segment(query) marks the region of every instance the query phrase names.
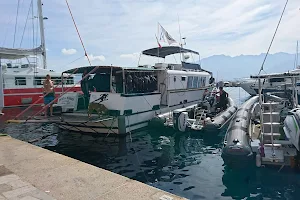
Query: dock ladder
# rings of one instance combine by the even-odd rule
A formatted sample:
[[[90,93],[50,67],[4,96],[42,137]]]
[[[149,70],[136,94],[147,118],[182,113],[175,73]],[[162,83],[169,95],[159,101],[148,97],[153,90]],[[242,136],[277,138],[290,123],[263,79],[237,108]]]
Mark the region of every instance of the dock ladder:
[[[296,155],[296,151],[291,142],[286,140],[280,140],[281,135],[280,132],[280,119],[279,106],[279,102],[266,102],[262,104],[263,108],[263,124],[261,138],[262,143],[264,146],[264,152],[265,156],[262,159],[262,164],[278,165],[282,165],[282,166],[290,164],[290,160],[286,158]]]

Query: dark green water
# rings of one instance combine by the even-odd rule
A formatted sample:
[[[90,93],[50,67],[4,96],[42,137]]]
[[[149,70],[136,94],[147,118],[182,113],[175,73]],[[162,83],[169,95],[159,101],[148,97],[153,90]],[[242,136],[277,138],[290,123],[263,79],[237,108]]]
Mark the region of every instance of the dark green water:
[[[48,149],[77,159],[139,181],[175,194],[191,199],[300,199],[300,174],[295,172],[284,170],[278,173],[278,168],[261,168],[259,169],[252,167],[245,169],[229,169],[223,166],[223,161],[221,157],[221,145],[225,131],[224,130],[219,133],[177,133],[171,130],[162,129],[160,130],[147,130],[132,134],[132,142],[130,137],[124,138],[110,138],[96,137],[74,133],[62,132],[52,125],[10,125],[4,128],[7,133],[16,138],[28,141],[53,133],[55,134],[34,143],[34,144]],[[238,103],[243,101],[249,97],[237,88],[229,88],[227,91]]]

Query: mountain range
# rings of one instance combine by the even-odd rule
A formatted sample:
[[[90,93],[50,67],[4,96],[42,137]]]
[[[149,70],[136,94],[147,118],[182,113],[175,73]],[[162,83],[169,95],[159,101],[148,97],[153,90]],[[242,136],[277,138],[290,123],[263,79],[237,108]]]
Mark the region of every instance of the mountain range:
[[[218,80],[223,80],[225,81],[248,77],[251,75],[258,74],[261,67],[266,54],[264,53],[258,55],[242,55],[233,57],[224,55],[215,55],[205,58],[201,59],[201,64],[202,68],[213,72],[214,77]],[[278,52],[280,53],[269,54],[264,65],[264,70],[260,73],[266,73],[283,72],[295,69],[295,54],[291,54],[282,52]]]

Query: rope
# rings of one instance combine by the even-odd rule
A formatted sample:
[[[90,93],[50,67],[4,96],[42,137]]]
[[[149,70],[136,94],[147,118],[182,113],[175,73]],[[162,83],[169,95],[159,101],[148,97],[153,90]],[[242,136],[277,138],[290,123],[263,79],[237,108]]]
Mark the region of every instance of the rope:
[[[18,0],[17,9],[16,19],[15,24],[14,34],[13,47],[14,48],[15,43],[15,39],[17,27],[18,18],[19,8],[20,0]]]
[[[91,63],[88,54],[87,56],[87,52],[86,50],[83,42],[78,29],[72,13],[69,5],[67,0],[65,0],[69,11],[73,21],[75,27],[80,40],[85,53],[85,55],[87,58],[90,65],[91,67]]]
[[[22,35],[21,42],[20,43],[20,47],[21,47],[23,40],[25,32],[25,31],[27,24],[29,16],[31,9],[32,3],[33,5],[33,0],[31,0],[31,1],[28,12],[25,24],[24,29]]]
[[[288,0],[286,2],[280,18],[276,28],[272,39],[266,54],[264,59],[260,70],[258,74],[258,76],[263,69],[264,65],[264,64],[268,55],[274,39],[278,29],[281,22],[281,20],[285,11],[288,1]]]

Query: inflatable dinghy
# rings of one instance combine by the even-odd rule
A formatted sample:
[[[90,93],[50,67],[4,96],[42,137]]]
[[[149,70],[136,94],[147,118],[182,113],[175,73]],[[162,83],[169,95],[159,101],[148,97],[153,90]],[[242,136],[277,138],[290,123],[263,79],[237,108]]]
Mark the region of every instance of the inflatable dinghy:
[[[193,107],[189,107],[175,110],[173,111],[172,120],[173,129],[183,132],[188,128],[192,130],[199,131],[203,130],[204,131],[213,131],[218,130],[224,127],[231,119],[235,112],[236,112],[237,108],[232,99],[228,97],[227,100],[227,108],[224,110],[216,109],[216,93],[213,92],[207,96],[204,101],[198,104]]]
[[[248,133],[248,129],[250,122],[251,116],[251,112],[254,105],[258,102],[259,98],[258,96],[254,96],[247,101],[238,109],[229,126],[224,139],[224,146],[222,150],[222,157],[225,163],[228,161],[241,160],[245,160],[252,159],[253,153],[252,155],[252,150],[250,144],[250,138]]]

